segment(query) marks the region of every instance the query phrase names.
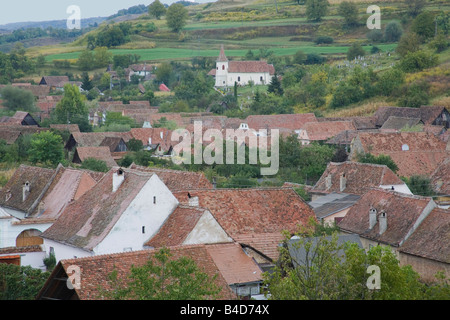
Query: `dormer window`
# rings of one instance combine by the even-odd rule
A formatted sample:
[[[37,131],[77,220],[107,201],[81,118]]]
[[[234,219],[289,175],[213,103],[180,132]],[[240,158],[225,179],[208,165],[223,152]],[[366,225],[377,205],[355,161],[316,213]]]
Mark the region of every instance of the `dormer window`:
[[[409,151],[409,146],[407,144],[403,144],[402,147],[402,151]]]

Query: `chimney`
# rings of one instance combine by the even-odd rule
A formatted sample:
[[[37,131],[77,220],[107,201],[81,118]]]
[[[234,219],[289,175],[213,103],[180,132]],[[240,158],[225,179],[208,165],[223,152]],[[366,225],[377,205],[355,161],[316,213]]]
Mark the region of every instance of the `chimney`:
[[[190,197],[189,200],[189,206],[198,207],[199,205],[199,200],[198,196],[193,196],[195,197]]]
[[[163,139],[164,134],[162,130],[160,133],[160,138]]]
[[[24,183],[23,188],[23,200],[24,202],[27,198],[30,192],[30,184],[28,181]]]
[[[332,179],[331,174],[328,174],[326,178],[326,189],[330,189],[332,185]]]
[[[113,174],[113,190],[112,188],[113,193],[116,192],[123,182],[125,177],[124,176],[124,171],[120,168],[114,173]]]
[[[345,190],[346,186],[346,180],[345,175],[343,172],[340,176],[340,190],[341,192]]]
[[[371,207],[369,210],[369,229],[371,230],[375,225],[377,221],[377,210],[375,208]]]
[[[379,218],[379,232],[380,236],[382,234],[386,231],[387,227],[387,216],[385,210],[381,211]]]
[[[150,136],[148,139],[148,144],[151,145],[152,143],[152,139]]]

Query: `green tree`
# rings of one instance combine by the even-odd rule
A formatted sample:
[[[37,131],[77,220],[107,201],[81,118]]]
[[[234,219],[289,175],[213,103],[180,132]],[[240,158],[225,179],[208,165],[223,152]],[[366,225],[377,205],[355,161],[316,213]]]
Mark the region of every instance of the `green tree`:
[[[362,44],[357,43],[353,43],[352,45],[347,52],[347,58],[348,60],[352,60],[360,56],[364,56],[366,52],[365,51],[361,45]]]
[[[33,164],[40,163],[46,165],[50,165],[55,166],[59,164],[64,158],[64,149],[62,137],[50,131],[44,131],[32,135],[31,146],[29,152],[29,159]]]
[[[132,138],[127,142],[127,146],[129,150],[135,152],[139,151],[143,149],[143,145],[142,141],[134,138]]]
[[[415,17],[421,13],[426,3],[426,0],[405,0],[406,5],[407,13],[409,16],[414,18]]]
[[[423,41],[425,41],[431,38],[435,35],[435,19],[434,14],[428,11],[427,11],[420,13],[413,21],[411,25],[411,32],[415,33],[421,37]]]
[[[66,84],[64,87],[64,96],[56,106],[53,112],[55,119],[58,123],[69,123],[78,124],[81,131],[88,131],[92,130],[89,124],[88,119],[88,113],[89,111],[86,105],[86,97],[80,93],[79,89],[76,85]]]
[[[358,24],[358,8],[356,4],[357,3],[344,1],[339,4],[338,10],[338,14],[343,17],[345,22],[345,26],[349,27],[354,26]]]
[[[173,32],[177,32],[181,31],[186,24],[187,23],[188,15],[188,10],[180,3],[174,3],[168,7],[166,14],[166,21],[168,26]]]
[[[329,4],[327,0],[306,0],[306,15],[308,19],[309,20],[317,22],[322,20],[322,19],[327,13]]]
[[[377,82],[378,91],[381,95],[388,96],[395,92],[404,84],[405,80],[405,76],[404,72],[397,68],[392,68],[387,70],[380,74],[378,84]]]
[[[0,90],[0,94],[3,100],[3,104],[8,110],[15,111],[23,111],[32,112],[37,110],[35,103],[35,98],[31,91],[18,88],[9,85]]]
[[[410,32],[408,33],[403,35],[400,40],[396,49],[396,52],[402,57],[411,52],[419,51],[420,47],[420,43],[421,44],[419,36],[415,33]]]
[[[29,266],[19,266],[11,264],[0,263],[0,300],[34,300],[39,291],[44,285],[50,274],[49,272],[43,272],[39,269],[35,269]]]
[[[357,155],[357,161],[363,163],[369,163],[376,164],[385,165],[389,168],[394,172],[398,172],[398,167],[397,165],[392,159],[389,155],[379,154],[381,155],[375,156],[370,153],[364,153],[366,154],[361,154]]]
[[[398,94],[399,95],[398,102],[398,106],[403,107],[407,107],[418,108],[423,105],[427,105],[430,101],[430,95],[429,90],[431,85],[425,81],[417,81],[410,84],[406,84],[401,87]]]
[[[88,91],[92,89],[93,88],[92,81],[91,81],[88,73],[87,72],[83,72],[82,77],[82,89],[86,91]]]
[[[164,5],[158,0],[154,0],[149,6],[148,11],[150,16],[154,16],[158,21],[162,15],[163,16],[166,12],[166,9]]]
[[[431,183],[430,178],[429,178],[425,176],[418,175],[414,175],[408,178],[405,178],[405,182],[412,193],[416,195],[427,196],[433,196],[434,194]]]
[[[269,83],[267,91],[270,93],[273,93],[280,96],[283,94],[283,90],[281,86],[281,83],[277,75],[276,74],[271,78],[271,82]]]
[[[160,64],[155,73],[156,77],[157,80],[168,85],[169,85],[174,75],[173,74],[173,68],[171,64],[166,62],[164,62]]]
[[[80,70],[84,71],[88,71],[94,69],[95,63],[94,54],[89,50],[85,50],[81,52],[78,58],[77,64]]]
[[[384,34],[384,40],[387,42],[394,42],[398,41],[401,37],[403,33],[403,31],[401,25],[396,21],[392,21],[386,26]]]
[[[81,168],[93,171],[102,172],[108,172],[109,169],[105,161],[93,158],[86,158],[82,163]]]
[[[95,68],[102,68],[106,67],[112,62],[112,58],[113,56],[111,52],[110,53],[107,47],[96,47],[94,50],[94,64]]]
[[[437,55],[423,50],[417,50],[419,51],[409,52],[403,57],[398,64],[398,68],[404,72],[408,73],[421,71],[424,69],[436,66],[439,60]]]
[[[185,257],[174,259],[172,254],[168,248],[162,248],[142,266],[132,266],[129,274],[127,280],[119,279],[117,270],[114,270],[109,276],[109,281],[113,290],[106,292],[102,292],[109,298],[117,300],[125,299],[142,300],[196,300],[213,299],[217,297],[221,290],[214,282],[216,276],[212,277],[201,271],[193,259]]]

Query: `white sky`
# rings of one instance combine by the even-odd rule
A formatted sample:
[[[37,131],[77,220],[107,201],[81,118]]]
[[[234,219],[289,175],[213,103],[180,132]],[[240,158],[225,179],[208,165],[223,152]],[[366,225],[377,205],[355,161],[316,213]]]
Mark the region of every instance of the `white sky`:
[[[15,22],[43,21],[67,19],[70,15],[66,13],[69,6],[76,5],[80,7],[81,13],[81,18],[102,17],[109,16],[122,9],[126,9],[132,6],[142,4],[149,5],[154,0],[0,0],[0,25]],[[169,4],[178,0],[160,0],[162,3]],[[214,0],[198,0],[196,2],[211,2]]]

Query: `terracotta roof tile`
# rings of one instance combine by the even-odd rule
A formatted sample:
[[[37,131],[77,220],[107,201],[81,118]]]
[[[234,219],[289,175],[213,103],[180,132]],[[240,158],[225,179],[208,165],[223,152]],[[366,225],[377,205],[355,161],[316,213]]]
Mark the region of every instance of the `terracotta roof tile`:
[[[105,299],[101,295],[99,288],[106,290],[111,290],[109,279],[109,274],[116,269],[117,273],[117,279],[127,281],[130,270],[132,266],[138,267],[143,265],[160,250],[143,250],[139,251],[95,256],[91,257],[67,260],[61,260],[45,285],[49,285],[52,278],[58,274],[58,269],[62,267],[67,274],[69,266],[76,265],[80,267],[81,271],[81,289],[75,289],[77,295],[80,300],[96,300]],[[236,299],[218,267],[215,263],[208,251],[205,245],[187,246],[171,247],[170,251],[172,255],[170,259],[178,259],[182,257],[187,257],[193,259],[201,270],[206,273],[211,277],[216,276],[214,282],[222,290],[219,294],[219,299]],[[44,288],[37,298],[42,298],[46,288]]]
[[[372,189],[363,195],[359,201],[353,205],[338,225],[344,231],[358,234],[362,237],[370,239],[374,241],[385,243],[397,247],[401,245],[412,228],[426,208],[433,201],[431,198],[401,194],[396,192],[377,189]],[[386,231],[380,235],[379,221],[382,210],[386,212],[387,226]],[[371,230],[369,227],[369,210],[374,207],[377,211],[377,222]]]
[[[317,120],[313,113],[306,113],[304,114],[290,114],[268,115],[251,115],[246,118],[246,121],[250,129],[258,130],[261,129],[286,129],[297,130],[301,128],[305,123],[310,122],[316,122]]]
[[[117,166],[117,164],[113,158],[111,154],[110,148],[106,146],[101,146],[97,147],[77,147],[74,157],[74,161],[76,159],[77,155],[82,164],[82,162],[89,158],[93,158],[99,160],[104,161],[107,165],[109,167]]]
[[[450,157],[448,157],[442,162],[441,162],[431,175],[431,182],[434,190],[439,193],[442,194],[450,195]]]
[[[184,171],[178,170],[164,169],[160,168],[139,166],[133,163],[130,167],[130,169],[157,174],[158,176],[171,191],[185,190],[196,189],[212,189],[213,186],[202,172]]]
[[[323,141],[333,137],[344,131],[355,131],[356,129],[352,121],[324,121],[320,122],[309,122],[304,124],[300,129],[306,131],[308,138],[308,140],[313,141]]]
[[[275,75],[275,70],[273,66],[264,61],[230,61],[228,64],[228,72],[233,73],[263,73],[267,72],[271,75]]]
[[[330,162],[321,177],[311,191],[328,193],[335,192],[343,192],[362,195],[371,188],[383,185],[404,185],[405,183],[391,170],[385,165],[370,164],[348,161],[340,163]],[[344,190],[340,190],[340,183],[341,175],[345,176],[345,186]],[[327,181],[329,175],[331,178],[331,184],[328,188]]]
[[[273,240],[268,237],[264,238],[264,235],[281,234],[284,229],[294,234],[298,229],[299,225],[308,225],[308,221],[311,217],[315,220],[315,215],[311,208],[290,188],[257,188],[255,189],[224,189],[202,190],[189,190],[173,193],[181,203],[188,203],[190,197],[199,197],[199,206],[208,209],[224,230],[230,237],[236,241],[240,237],[246,237],[249,235],[258,235],[258,238],[269,243],[268,246],[261,245],[261,252],[268,256],[273,256]],[[267,247],[271,248],[269,251]]]
[[[411,254],[425,258],[434,260],[448,264],[450,264],[450,246],[448,245],[450,241],[450,209],[435,208],[431,212],[411,235],[403,244],[400,249],[401,252]]]

